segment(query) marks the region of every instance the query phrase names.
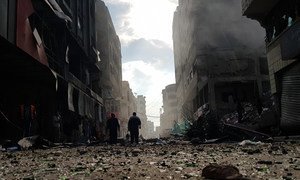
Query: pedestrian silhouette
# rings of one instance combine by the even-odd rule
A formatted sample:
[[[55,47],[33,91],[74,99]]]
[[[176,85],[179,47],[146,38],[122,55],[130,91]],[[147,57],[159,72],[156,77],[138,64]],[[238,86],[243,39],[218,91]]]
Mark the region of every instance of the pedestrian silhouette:
[[[135,143],[138,144],[139,132],[140,127],[141,129],[141,123],[140,119],[136,114],[136,112],[133,112],[133,116],[131,116],[128,122],[128,130],[130,131],[131,143],[131,144]]]
[[[111,117],[112,118],[108,119],[107,124],[107,130],[109,130],[110,139],[110,143],[112,144],[116,144],[117,142],[118,131],[120,128],[119,122],[117,118],[116,118],[114,113],[111,113]]]

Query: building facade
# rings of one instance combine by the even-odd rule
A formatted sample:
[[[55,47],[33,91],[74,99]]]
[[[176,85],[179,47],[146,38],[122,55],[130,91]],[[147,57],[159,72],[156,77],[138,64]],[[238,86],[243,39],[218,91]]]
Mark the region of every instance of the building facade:
[[[154,128],[154,122],[150,121],[147,121],[147,139],[159,138],[157,136],[157,134]]]
[[[163,91],[162,89],[163,101],[163,112],[160,117],[160,136],[162,137],[166,137],[170,136],[172,128],[173,128],[175,123],[178,122],[177,105],[176,85],[177,84],[173,84],[166,86],[166,87]]]
[[[108,118],[112,112],[116,114],[116,117],[119,117],[120,111],[121,111],[120,102],[122,94],[121,90],[122,84],[122,74],[121,51],[121,47],[119,38],[116,32],[108,9],[103,1],[97,0],[95,6],[96,10],[96,14],[95,18],[96,22],[95,24],[96,30],[96,49],[99,50],[99,54],[101,61],[98,63],[101,70],[100,84],[102,92],[102,96],[104,101],[105,106],[105,110]]]
[[[217,112],[220,116],[229,112],[234,111],[238,102],[253,101],[261,97],[263,93],[268,91],[269,83],[267,63],[263,46],[264,42],[259,38],[264,36],[264,32],[260,26],[254,21],[248,20],[241,15],[240,10],[240,2],[235,0],[213,0],[209,1],[203,0],[179,0],[179,6],[174,14],[173,25],[173,41],[175,64],[176,88],[178,104],[178,118],[180,121],[185,120],[194,120],[198,118],[203,104],[209,104],[211,110]]]
[[[142,95],[138,95],[136,101],[137,99],[137,110],[136,112],[138,117],[140,118],[141,122],[141,126],[140,135],[141,135],[145,138],[147,138],[148,134],[147,133],[147,123],[146,106],[146,97]]]
[[[20,110],[21,106],[28,103],[35,109],[35,116],[30,126],[30,135],[38,134],[53,141],[72,141],[76,142],[80,139],[89,139],[92,135],[100,139],[104,137],[105,113],[104,102],[102,98],[104,86],[100,80],[103,76],[103,72],[101,68],[99,52],[108,48],[104,46],[98,47],[97,36],[105,36],[106,34],[96,33],[97,2],[93,0],[47,0],[43,1],[35,0],[5,0],[0,2],[1,11],[0,18],[1,61],[0,65],[2,82],[6,82],[0,93],[1,111],[1,138],[10,139],[17,139],[24,136],[24,124]],[[113,50],[120,58],[120,51],[118,51],[118,43],[114,41],[117,47]],[[115,34],[112,28],[110,33]],[[120,87],[115,89],[120,92]]]
[[[263,1],[253,0],[243,0],[242,3],[243,14],[249,18],[257,20],[266,31],[266,37],[265,37],[268,65],[270,75],[271,91],[278,103],[278,111],[281,121],[280,123],[281,127],[285,132],[293,134],[297,132],[300,125],[300,97],[299,93],[300,87],[300,65],[299,61],[300,49],[299,43],[300,11],[300,2],[296,0],[277,0],[271,1],[267,0]]]
[[[131,89],[128,81],[122,81],[122,89],[121,108],[121,114],[119,119],[120,121],[121,131],[120,135],[121,137],[125,137],[128,131],[128,121],[129,119],[132,115],[132,113],[137,111],[137,100],[133,93]]]

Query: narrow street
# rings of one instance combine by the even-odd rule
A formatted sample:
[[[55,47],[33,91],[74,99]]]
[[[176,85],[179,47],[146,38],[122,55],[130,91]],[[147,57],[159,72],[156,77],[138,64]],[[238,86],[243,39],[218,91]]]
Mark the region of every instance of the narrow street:
[[[21,179],[25,180],[56,179],[84,179],[123,180],[127,179],[148,180],[175,179],[296,180],[300,178],[300,0],[114,0],[0,0],[0,77],[2,84],[0,91],[0,180]]]
[[[162,143],[152,143],[142,144],[135,147],[117,145],[113,146],[104,144],[86,147],[78,147],[58,146],[54,148],[42,150],[32,150],[12,152],[0,152],[1,165],[0,166],[0,178],[3,179],[203,179],[202,174],[204,167],[212,163],[216,163],[220,165],[231,165],[238,168],[244,179],[300,179],[300,142],[263,143],[255,145],[223,144],[207,145],[192,145],[187,142],[181,141],[170,141],[166,144]],[[228,174],[222,178],[227,177],[229,172],[224,170],[223,174]]]

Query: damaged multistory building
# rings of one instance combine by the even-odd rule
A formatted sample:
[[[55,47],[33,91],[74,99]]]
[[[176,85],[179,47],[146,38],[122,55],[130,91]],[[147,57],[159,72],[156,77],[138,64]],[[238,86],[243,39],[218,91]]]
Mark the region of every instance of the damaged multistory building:
[[[1,10],[0,17],[1,59],[0,66],[2,86],[0,91],[1,115],[1,139],[17,139],[24,136],[24,129],[28,130],[25,135],[39,134],[53,141],[77,141],[83,137],[95,136],[99,138],[103,136],[104,110],[104,103],[102,97],[103,87],[100,79],[103,75],[100,64],[99,47],[97,41],[95,22],[95,0],[46,0],[42,1],[36,0],[2,0],[0,4]],[[28,126],[24,125],[24,116],[30,116],[31,120]],[[29,104],[30,110],[25,110]]]
[[[166,137],[170,136],[172,128],[173,128],[175,123],[178,122],[177,106],[176,86],[176,84],[171,84],[167,86],[166,86],[164,90],[162,90],[163,100],[163,112],[160,116],[160,131],[159,133],[161,137]]]
[[[109,11],[103,1],[97,0],[95,8],[96,8],[96,19],[96,46],[99,50],[101,61],[99,64],[100,65],[101,73],[100,79],[103,98],[105,107],[107,112],[106,117],[109,117],[112,111],[118,119],[121,110],[120,103],[121,98],[122,94],[121,90],[122,84],[122,74],[121,51],[121,46],[119,38],[115,30]]]
[[[300,51],[300,45],[299,41],[300,37],[299,31],[300,23],[300,0],[243,0],[242,3],[243,14],[249,18],[257,20],[266,31],[266,38],[265,36],[269,73],[270,71],[270,81],[272,94],[278,105],[277,108],[281,118],[280,126],[286,133],[293,134],[299,134],[300,118],[300,65],[299,61]]]
[[[145,138],[149,137],[148,136],[147,129],[147,123],[146,106],[146,97],[142,95],[138,95],[136,101],[137,99],[137,110],[136,112],[139,117],[141,121],[141,127],[140,134]]]
[[[132,116],[132,113],[137,111],[137,103],[136,98],[133,93],[128,81],[122,81],[122,89],[121,108],[121,114],[119,120],[120,118],[120,135],[121,137],[125,137],[128,131],[128,121],[130,116]]]
[[[149,136],[147,123],[146,106],[146,97],[142,95],[135,95],[130,87],[129,82],[127,81],[122,81],[122,90],[121,107],[121,111],[120,118],[119,118],[121,126],[120,137],[125,137],[128,131],[128,122],[129,118],[133,115],[133,112],[136,112],[137,116],[140,118],[141,122],[141,129],[139,133],[145,138],[149,138],[147,137]]]
[[[155,128],[154,122],[150,121],[146,121],[147,125],[147,138],[149,139],[158,138],[158,134],[156,132],[154,128]]]
[[[174,14],[173,27],[173,36],[176,80],[178,104],[178,119],[181,120],[187,119],[191,120],[196,119],[201,115],[203,104],[209,104],[210,109],[216,112],[221,116],[229,112],[236,110],[237,104],[244,102],[256,102],[263,94],[269,90],[269,81],[267,63],[263,42],[264,32],[257,22],[248,19],[242,16],[240,5],[241,1],[235,0],[179,0],[179,6]]]

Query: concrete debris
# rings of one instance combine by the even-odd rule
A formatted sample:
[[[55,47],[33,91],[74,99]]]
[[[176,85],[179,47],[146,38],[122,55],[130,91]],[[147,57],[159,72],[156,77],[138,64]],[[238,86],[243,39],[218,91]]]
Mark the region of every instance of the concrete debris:
[[[259,141],[257,142],[252,141],[248,140],[244,140],[238,144],[242,146],[251,145],[259,145],[263,144],[263,143]]]
[[[22,139],[19,141],[18,142],[18,143],[21,147],[23,149],[27,149],[34,146],[36,143],[38,136],[34,136],[30,137],[26,137]]]
[[[299,142],[291,143],[263,143],[255,145],[241,146],[235,143],[227,144],[184,145],[178,144],[155,145],[141,144],[137,147],[101,144],[95,146],[67,147],[53,147],[45,149],[39,149],[32,151],[27,150],[20,152],[0,152],[0,158],[2,163],[0,166],[0,177],[3,179],[21,179],[29,176],[33,179],[122,179],[125,177],[132,179],[168,179],[200,179],[204,178],[211,179],[244,179],[248,178],[253,179],[282,179],[283,176],[288,176],[293,179],[299,179],[300,175],[299,152],[300,154]],[[283,149],[289,154],[282,154]],[[135,151],[137,156],[133,155]]]
[[[11,140],[6,140],[2,142],[1,141],[0,149],[0,153],[1,151],[3,152],[7,151],[8,152],[12,152],[20,150],[20,146],[15,142]]]
[[[33,136],[29,137],[25,137],[18,141],[18,144],[23,150],[33,148],[48,148],[54,146],[54,144],[46,139],[43,138],[39,136]]]
[[[194,122],[193,123],[188,130],[187,129],[186,135],[188,139],[198,138],[201,141],[199,142],[204,142],[208,139],[212,139],[217,138],[221,135],[221,125],[216,113],[206,108],[199,118]]]
[[[228,124],[224,123],[224,128],[223,133],[229,136],[231,140],[236,141],[250,140],[255,141],[272,141],[272,139],[269,135],[253,130],[248,127],[241,124]]]
[[[276,127],[278,122],[276,114],[276,113],[271,106],[271,108],[263,108],[262,112],[260,114],[258,111],[256,107],[250,103],[243,103],[243,108],[244,110],[241,116],[241,118],[239,118],[238,112],[234,112],[229,114],[224,115],[220,120],[226,124],[239,124],[243,125],[243,126],[253,130],[264,131],[262,132],[270,133],[272,127]]]
[[[202,177],[209,179],[232,179],[230,180],[237,179],[242,179],[243,177],[240,173],[238,168],[234,166],[230,165],[224,165],[213,164],[206,166],[202,171]]]
[[[0,145],[0,151],[5,151],[6,149],[1,146],[3,145]]]
[[[272,128],[276,127],[276,113],[272,109],[274,108],[265,108],[259,113],[256,107],[250,103],[242,103],[243,113],[234,112],[229,114],[224,115],[222,118],[219,118],[216,112],[209,110],[209,108],[203,110],[202,114],[198,118],[190,127],[187,131],[186,136],[191,142],[193,144],[205,144],[212,143],[229,142],[233,141],[240,142],[244,140],[249,140],[255,142],[259,141],[268,142],[272,142],[273,140],[269,134],[273,134]]]

